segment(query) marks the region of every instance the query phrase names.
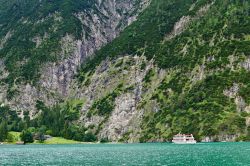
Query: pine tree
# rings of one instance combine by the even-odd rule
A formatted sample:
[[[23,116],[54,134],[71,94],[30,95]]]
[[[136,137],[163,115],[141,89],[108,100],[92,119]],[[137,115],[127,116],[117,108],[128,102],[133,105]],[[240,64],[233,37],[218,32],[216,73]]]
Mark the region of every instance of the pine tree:
[[[21,140],[25,143],[23,144],[29,143],[33,143],[34,141],[32,133],[28,130],[23,130],[21,136],[20,134]]]
[[[6,140],[8,135],[8,133],[7,122],[4,120],[3,120],[0,125],[0,142],[2,142]]]

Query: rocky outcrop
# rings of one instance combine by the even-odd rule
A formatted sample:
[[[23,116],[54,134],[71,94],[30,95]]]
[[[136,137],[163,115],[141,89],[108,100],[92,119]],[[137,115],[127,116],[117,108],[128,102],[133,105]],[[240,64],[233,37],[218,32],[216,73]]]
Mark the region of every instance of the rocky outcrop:
[[[170,40],[176,36],[181,34],[185,29],[190,22],[191,21],[191,17],[189,16],[184,16],[177,22],[176,22],[174,27],[171,33],[168,35],[167,36],[165,40]]]
[[[10,39],[13,33],[13,31],[9,31],[2,40],[1,38],[0,41],[0,50],[1,50],[8,39]]]
[[[241,66],[247,70],[250,71],[250,58],[249,58],[244,62],[242,62]]]
[[[198,81],[203,80],[205,77],[205,65],[203,64],[204,65],[200,65],[194,68],[191,74],[193,84],[197,82]]]
[[[124,138],[124,134],[128,137],[126,141],[131,142],[138,142],[139,140],[140,122],[142,117],[143,111],[137,108],[142,99],[143,91],[142,93],[143,80],[145,76],[150,69],[154,68],[153,61],[147,61],[144,56],[139,57],[137,56],[134,57],[130,56],[125,56],[112,61],[108,60],[102,62],[96,69],[94,74],[88,78],[90,80],[90,84],[88,86],[78,87],[76,91],[74,96],[77,96],[77,98],[83,98],[86,102],[81,111],[82,115],[79,121],[81,123],[87,127],[94,125],[96,130],[101,123],[102,127],[98,135],[101,138],[107,138],[111,141],[115,142],[120,140]],[[105,117],[94,115],[90,117],[87,116],[90,109],[94,102],[104,97],[116,89],[117,86],[122,84],[124,91],[116,98],[114,103],[115,107],[112,111],[109,117],[105,121]],[[141,69],[141,65],[146,64],[145,69]]]
[[[168,34],[166,36],[164,40],[165,41],[171,40],[172,39],[179,35],[186,30],[186,29],[191,22],[198,19],[206,14],[206,13],[209,9],[213,3],[209,4],[208,4],[202,7],[197,11],[195,16],[182,16],[175,24],[172,31]],[[195,6],[195,4],[193,4],[190,9],[191,12]]]
[[[127,93],[129,94],[124,94],[118,97],[116,100],[115,104],[116,106],[111,116],[108,121],[105,125],[103,129],[100,134],[100,137],[106,137],[111,141],[116,141],[121,139],[123,135],[129,132],[130,129],[131,131],[133,126],[131,126],[131,130],[129,124],[131,119],[136,115],[136,99],[135,94],[131,94]]]
[[[224,96],[225,95],[231,98],[235,98],[237,95],[239,91],[239,87],[240,88],[238,84],[235,83],[231,88],[224,90],[223,94],[224,92]]]
[[[224,95],[235,100],[235,102],[237,109],[238,112],[243,112],[241,111],[249,112],[249,106],[247,106],[247,104],[244,99],[240,96],[239,95],[238,93],[240,89],[240,86],[238,84],[234,83],[234,85],[230,88],[223,91]]]
[[[202,138],[201,142],[225,142],[223,141],[228,142],[235,142],[236,140],[239,136],[240,135],[230,135],[220,134],[222,135],[214,136],[210,136],[209,138],[209,136]]]

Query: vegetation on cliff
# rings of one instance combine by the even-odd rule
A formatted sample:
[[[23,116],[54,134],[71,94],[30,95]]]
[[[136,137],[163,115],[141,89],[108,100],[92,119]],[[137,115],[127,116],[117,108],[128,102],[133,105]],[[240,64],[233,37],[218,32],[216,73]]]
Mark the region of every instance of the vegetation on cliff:
[[[179,132],[192,133],[199,139],[205,136],[228,135],[244,135],[241,139],[250,139],[246,120],[250,115],[243,109],[237,112],[237,103],[235,103],[235,98],[231,98],[225,95],[224,91],[231,88],[235,83],[240,85],[240,91],[237,95],[242,96],[247,105],[249,105],[249,88],[248,84],[250,76],[248,69],[243,68],[242,64],[249,58],[250,48],[249,38],[250,26],[250,22],[249,11],[250,5],[248,1],[234,1],[230,0],[222,1],[177,1],[152,1],[152,3],[138,19],[137,21],[123,31],[119,37],[96,53],[95,57],[83,65],[79,75],[80,81],[84,80],[85,73],[90,73],[87,71],[93,71],[98,64],[107,57],[115,58],[120,55],[143,55],[150,59],[154,59],[157,66],[169,71],[174,71],[174,74],[162,81],[161,85],[156,89],[150,100],[156,100],[160,107],[158,112],[148,112],[144,114],[144,118],[141,125],[142,129],[141,142],[152,140],[169,140],[174,134]],[[176,23],[187,16],[189,19],[188,25],[183,25],[183,32],[169,39],[168,37],[172,32]],[[143,81],[149,82],[151,73],[149,72]]]

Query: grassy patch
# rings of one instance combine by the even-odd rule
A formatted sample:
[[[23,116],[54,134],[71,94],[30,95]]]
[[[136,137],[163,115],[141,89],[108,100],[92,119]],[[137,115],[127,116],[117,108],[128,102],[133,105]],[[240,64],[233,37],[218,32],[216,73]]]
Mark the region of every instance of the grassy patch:
[[[54,137],[52,138],[47,140],[42,144],[76,144],[81,142],[77,141],[65,139],[61,137]],[[37,141],[36,143],[38,143]]]
[[[21,132],[14,132],[12,131],[8,133],[8,141],[14,143],[18,142],[19,140],[20,142],[20,136]]]

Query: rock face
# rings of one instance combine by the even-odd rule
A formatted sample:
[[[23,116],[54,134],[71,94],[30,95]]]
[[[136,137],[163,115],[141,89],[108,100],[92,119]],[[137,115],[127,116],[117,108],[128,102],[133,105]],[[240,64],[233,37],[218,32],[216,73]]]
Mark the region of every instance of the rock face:
[[[135,98],[135,94],[123,94],[123,95],[117,98],[115,104],[116,106],[111,116],[101,132],[100,136],[103,137],[107,137],[110,141],[114,141],[119,140],[121,139],[123,135],[129,132],[129,124],[130,120],[134,117],[134,115],[136,112],[136,107],[135,109],[136,103]]]
[[[96,51],[119,35],[122,30],[136,20],[137,15],[148,6],[149,2],[148,0],[136,1],[138,0],[127,0],[123,1],[109,0],[97,0],[95,3],[95,7],[75,14],[82,24],[84,37],[80,40],[76,40],[74,36],[68,34],[62,38],[61,42],[62,48],[61,54],[62,60],[58,62],[46,64],[41,71],[41,77],[37,86],[25,85],[18,85],[19,94],[11,101],[9,101],[5,104],[10,104],[11,107],[16,110],[29,110],[33,113],[29,114],[34,116],[36,112],[35,108],[35,104],[37,100],[45,101],[49,105],[53,105],[61,99],[67,98],[70,94],[73,78],[81,63],[82,63]],[[11,34],[10,31],[1,42],[1,47]],[[59,13],[52,15],[58,21],[60,21]],[[38,47],[39,45],[41,38],[35,38]],[[5,93],[2,93],[2,98],[6,98]],[[1,90],[4,92],[6,87]],[[39,22],[47,21],[45,19]]]
[[[172,32],[165,37],[165,41],[171,40],[172,39],[179,35],[183,32],[185,31],[185,30],[192,21],[198,19],[206,14],[211,6],[212,5],[215,3],[210,3],[203,7],[198,10],[195,16],[191,17],[192,16],[182,16],[178,22],[176,22],[172,31]],[[193,4],[190,9],[191,11],[192,9],[195,5],[196,4],[194,4]]]
[[[190,22],[191,21],[191,17],[189,16],[184,16],[177,22],[176,23],[173,29],[173,30],[166,38],[166,40],[170,40],[178,35],[180,35],[185,29]]]
[[[250,58],[248,58],[244,63],[243,61],[242,65],[246,70],[250,71]]]
[[[205,137],[200,141],[203,142],[223,142],[221,141],[230,142],[235,142],[239,135],[223,135],[222,133],[222,135],[210,137]]]
[[[240,87],[239,85],[235,83],[230,89],[226,90],[225,89],[223,93],[225,93],[223,94],[230,98],[234,99],[237,109],[238,112],[243,112],[241,111],[249,112],[249,105],[248,107],[244,99],[239,94]]]
[[[142,116],[143,110],[138,109],[138,104],[142,101],[141,99],[143,95],[142,89],[143,85],[143,80],[145,76],[149,70],[154,68],[153,61],[147,61],[145,57],[136,57],[125,56],[113,61],[107,60],[98,66],[94,74],[90,77],[90,81],[89,85],[77,89],[74,96],[77,96],[77,98],[83,98],[86,102],[81,111],[82,115],[79,123],[83,123],[86,127],[91,126],[95,126],[95,129],[98,128],[98,125],[103,123],[102,127],[98,134],[100,138],[107,138],[111,141],[115,142],[121,140],[129,142],[139,142],[139,135],[137,135],[140,130],[140,123]],[[101,116],[96,115],[89,117],[86,117],[90,109],[94,102],[99,100],[106,96],[111,92],[115,90],[122,83],[124,91],[115,99],[114,104],[114,109],[109,117],[105,121],[105,118]],[[143,71],[140,66],[143,64],[147,65]],[[128,139],[124,140],[124,135],[128,135]],[[127,68],[128,63],[131,65]]]
[[[2,49],[7,40],[11,37],[12,33],[10,30],[1,41],[0,39],[0,49]]]

